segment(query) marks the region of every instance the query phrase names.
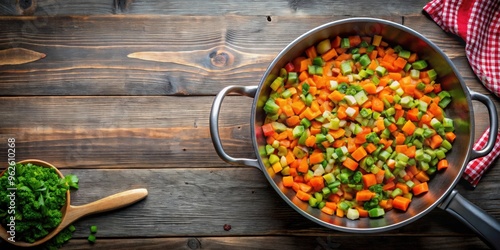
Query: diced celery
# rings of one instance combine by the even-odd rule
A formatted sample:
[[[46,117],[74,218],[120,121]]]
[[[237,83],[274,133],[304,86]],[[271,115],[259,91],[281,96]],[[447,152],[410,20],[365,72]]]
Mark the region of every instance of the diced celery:
[[[355,109],[351,107],[347,107],[346,111],[345,109],[346,114],[350,117],[352,117],[356,114],[356,110]]]
[[[365,68],[371,63],[371,60],[367,54],[362,55],[359,59],[359,61],[362,67]]]
[[[410,72],[410,77],[415,80],[418,80],[420,77],[420,71],[416,69],[412,69]]]
[[[342,38],[341,41],[341,48],[350,48],[350,42],[349,38]]]
[[[373,112],[372,109],[364,108],[363,107],[360,111],[360,115],[364,118],[367,118],[371,116]]]
[[[300,126],[297,126],[292,130],[292,134],[294,138],[298,138],[303,134],[305,130],[304,126],[298,125]]]
[[[271,125],[275,132],[279,133],[283,132],[287,130],[287,126],[282,123],[278,122],[272,122]]]
[[[418,107],[420,111],[425,112],[427,111],[428,105],[427,103],[421,100],[417,100],[419,101]]]
[[[390,157],[391,153],[385,150],[381,152],[380,153],[378,156],[379,159],[383,161],[388,161],[386,160]]]
[[[267,144],[265,147],[266,155],[272,155],[270,154],[274,153],[275,149],[276,148],[272,147],[272,145]]]
[[[271,164],[275,164],[275,163],[280,161],[280,158],[275,154],[271,154],[269,157],[269,161]]]
[[[314,197],[310,197],[308,201],[309,205],[312,207],[317,207],[318,203],[318,202]]]
[[[403,194],[403,191],[399,188],[395,188],[391,193],[391,198],[396,198],[394,197],[399,196]]]
[[[377,207],[378,208],[373,208],[368,211],[369,217],[374,218],[383,216],[385,213],[384,209]]]
[[[354,97],[358,105],[361,105],[365,103],[368,99],[368,98],[364,91],[360,91],[354,95]]]
[[[412,67],[415,69],[420,70],[424,69],[428,66],[426,61],[424,60],[419,60],[417,61],[413,63],[412,62]]]
[[[442,127],[443,126],[441,122],[437,119],[434,117],[433,117],[430,122],[430,124],[434,129],[438,129]]]
[[[353,208],[349,208],[347,211],[346,217],[351,220],[354,220],[359,219],[360,215],[359,217],[359,212],[358,210]]]
[[[401,98],[400,103],[404,108],[409,108],[412,106],[410,105],[413,101],[413,97],[409,96],[405,96]]]
[[[400,83],[398,81],[394,81],[388,86],[393,90],[395,90],[399,88],[400,87]]]
[[[401,50],[398,54],[398,56],[403,58],[405,59],[409,59],[409,58],[411,54],[411,52],[406,50]]]
[[[270,88],[273,89],[275,92],[279,87],[283,86],[284,80],[282,77],[278,77],[271,83]]]
[[[437,72],[433,69],[431,69],[427,71],[427,74],[431,80],[432,81],[436,80],[437,76]]]
[[[311,122],[306,118],[303,118],[300,123],[302,125],[306,128],[309,128],[311,126]]]
[[[297,83],[298,79],[298,75],[297,72],[290,72],[288,73],[287,84],[293,84]]]
[[[323,176],[323,177],[327,184],[330,184],[334,182],[335,180],[336,182],[336,180],[333,174],[332,173],[328,173],[324,175]]]
[[[351,104],[351,106],[356,104],[357,102],[354,96],[350,95],[346,95],[345,94],[344,99],[350,106]]]
[[[449,141],[445,140],[443,140],[443,142],[441,144],[442,147],[448,150],[451,150],[452,149],[452,145]]]
[[[270,100],[267,100],[263,108],[267,115],[268,114],[277,114],[280,108],[275,102],[273,99],[268,99]]]
[[[385,67],[381,66],[377,66],[377,69],[376,67],[375,71],[379,76],[383,76],[387,73],[387,69]]]
[[[344,75],[344,76],[352,73],[352,71],[351,62],[349,61],[345,61],[341,63],[340,68],[342,75]]]
[[[325,63],[321,56],[316,56],[318,57],[313,58],[312,63],[313,65],[320,66],[320,67],[324,66],[324,62]]]
[[[317,44],[316,49],[319,54],[323,54],[331,49],[331,43],[329,39],[325,39],[318,43],[318,46]]]
[[[330,90],[336,90],[338,86],[338,82],[334,80],[330,80]]]

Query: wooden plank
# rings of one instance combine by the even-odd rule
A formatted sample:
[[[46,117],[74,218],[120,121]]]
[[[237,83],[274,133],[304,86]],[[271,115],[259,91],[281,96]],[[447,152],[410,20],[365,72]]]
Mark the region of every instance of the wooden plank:
[[[338,16],[300,17],[279,17],[270,23],[264,18],[260,19],[248,16],[208,16],[198,17],[176,16],[99,16],[43,17],[0,17],[0,26],[5,26],[0,31],[0,50],[15,47],[23,48],[46,54],[46,57],[35,62],[13,66],[5,65],[0,68],[0,92],[4,95],[204,95],[215,95],[219,90],[228,85],[256,85],[267,67],[277,53],[294,39],[308,30],[324,23],[342,18]],[[464,79],[474,88],[485,89],[477,81],[468,64],[462,46],[456,38],[447,35],[439,29],[423,15],[404,19],[413,28],[427,36],[446,52],[463,74]],[[199,25],[193,25],[193,19],[208,26],[218,28],[208,29]],[[398,17],[387,17],[396,22]]]
[[[177,237],[254,236],[308,236],[312,240],[318,237],[324,239],[330,237],[347,242],[358,235],[351,233],[345,233],[319,226],[303,217],[286,204],[275,192],[268,183],[262,172],[254,168],[234,167],[235,168],[175,169],[139,169],[121,170],[99,169],[63,169],[63,174],[75,174],[80,178],[79,189],[71,193],[71,205],[82,205],[115,193],[134,188],[148,188],[149,194],[146,199],[123,209],[85,217],[74,224],[76,228],[75,238],[85,239],[89,234],[89,226],[97,225],[99,230],[97,235],[99,239],[128,237],[139,238]],[[402,242],[401,236],[410,238],[429,237],[446,237],[453,242],[458,242],[458,238],[470,238],[472,242],[476,242],[474,233],[455,218],[440,209],[435,209],[416,222],[388,232],[373,234],[385,240],[372,244],[383,244],[387,241]],[[476,198],[477,204],[498,219],[500,214],[497,208],[500,196],[494,185],[481,185],[476,191],[462,192],[465,198]],[[231,224],[231,230],[227,231],[223,229],[224,224]],[[364,241],[358,244],[366,244],[372,241]],[[235,242],[231,244],[242,244]]]
[[[417,236],[391,237],[369,236],[365,235],[359,236],[334,235],[330,236],[310,236],[306,237],[294,236],[234,237],[186,237],[143,239],[139,238],[115,239],[98,239],[95,245],[89,244],[87,240],[81,239],[74,239],[67,243],[63,249],[77,249],[81,250],[86,249],[184,249],[188,250],[199,249],[276,249],[278,245],[280,249],[319,249],[327,250],[340,249],[417,249],[434,249],[438,250],[447,249],[488,249],[487,246],[476,237],[423,237]],[[360,236],[367,240],[359,240]]]
[[[404,3],[394,2],[388,5],[386,1],[360,1],[354,2],[345,0],[333,2],[327,0],[297,1],[290,0],[268,1],[263,0],[255,1],[205,1],[201,0],[185,2],[181,0],[167,1],[126,0],[88,1],[80,0],[68,2],[59,0],[39,1],[35,0],[27,1],[18,1],[22,3],[17,5],[15,0],[9,0],[0,2],[0,15],[19,15],[23,14],[46,15],[52,16],[57,15],[78,15],[119,13],[142,14],[161,14],[192,15],[229,15],[233,14],[257,16],[268,15],[275,15],[279,16],[286,15],[338,15],[361,16],[392,15],[418,15],[427,1],[421,0]]]
[[[218,157],[213,148],[209,130],[209,115],[213,97],[53,97],[0,97],[0,134],[5,135],[2,141],[6,141],[7,136],[16,138],[17,159],[42,158],[61,167],[76,168],[80,167],[89,168],[99,167],[116,168],[137,168],[168,167],[209,167],[221,164],[222,160]],[[250,109],[253,99],[246,97],[227,97],[223,103],[219,120],[221,139],[228,154],[237,157],[254,158],[250,135]],[[1,163],[6,161],[7,154],[0,154]],[[7,144],[1,144],[1,148],[5,148]]]
[[[191,162],[184,167],[213,167],[222,163],[213,148],[209,130],[209,114],[214,97],[163,97],[159,96],[149,97],[118,97],[0,97],[0,134],[11,136],[17,139],[17,155],[19,159],[34,158],[42,158],[64,168],[132,168],[177,167],[185,162]],[[252,145],[250,121],[252,98],[237,96],[229,96],[223,102],[219,120],[221,139],[227,153],[234,157],[255,158]],[[487,117],[487,111],[482,104],[474,102],[474,109],[476,117],[476,139],[488,125],[488,120],[480,117]],[[0,154],[0,162],[5,162],[7,154]],[[7,144],[1,144],[1,148],[5,148]]]

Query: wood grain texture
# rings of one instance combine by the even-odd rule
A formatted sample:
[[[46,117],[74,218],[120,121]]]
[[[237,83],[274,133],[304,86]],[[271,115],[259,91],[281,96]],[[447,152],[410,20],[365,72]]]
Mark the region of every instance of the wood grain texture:
[[[373,249],[377,248],[392,249],[413,249],[417,250],[426,249],[443,249],[443,244],[452,249],[489,249],[479,239],[472,237],[413,237],[409,236],[397,237],[363,236],[367,241],[359,241],[360,236],[342,235],[320,235],[318,236],[270,236],[254,237],[250,236],[244,237],[197,237],[175,238],[158,238],[146,240],[140,238],[132,239],[98,239],[98,243],[94,245],[89,244],[86,240],[78,239],[72,240],[65,246],[69,249],[107,249],[117,247],[136,249],[184,249],[188,250],[199,249],[252,249],[259,250],[274,249],[278,248],[296,250],[305,249],[330,250],[339,249]]]
[[[36,62],[20,66],[6,66],[0,68],[0,92],[5,95],[214,95],[226,85],[257,85],[263,73],[276,54],[294,39],[310,29],[341,17],[279,17],[268,23],[265,17],[251,16],[133,16],[118,16],[74,16],[47,18],[41,17],[0,17],[0,26],[7,26],[0,30],[0,49],[15,47],[24,48],[45,53],[47,57]],[[460,40],[450,37],[424,16],[405,18],[409,27],[421,32],[438,45],[450,57],[473,90],[485,88],[479,84],[468,63]],[[391,21],[402,22],[399,17],[385,17]],[[149,54],[149,61],[130,57],[143,57]],[[191,24],[201,22],[204,26]],[[211,30],[204,27],[216,27]]]
[[[0,162],[6,162],[6,138],[16,138],[16,159],[37,158],[49,161],[61,169],[64,174],[76,174],[80,179],[80,189],[71,193],[72,205],[82,205],[119,192],[136,188],[147,188],[149,193],[146,199],[126,208],[86,217],[76,221],[75,237],[62,249],[285,249],[488,249],[472,231],[442,209],[435,209],[412,224],[384,233],[359,235],[330,230],[304,218],[280,198],[261,171],[256,168],[230,165],[219,158],[214,150],[209,131],[209,113],[215,94],[228,85],[257,85],[267,66],[284,47],[297,37],[315,27],[334,20],[357,16],[378,17],[406,25],[429,38],[450,57],[470,89],[491,96],[500,112],[500,100],[488,93],[474,75],[465,56],[463,41],[443,31],[420,11],[429,0],[407,1],[331,1],[325,0],[229,1],[89,0],[85,1],[41,0],[24,1],[0,0],[0,49],[25,49],[46,54],[45,58],[25,64],[0,66]],[[255,158],[249,123],[253,98],[229,96],[224,99],[219,120],[221,139],[227,153],[234,157]],[[495,218],[500,219],[498,183],[500,172],[498,159],[483,177],[478,187],[472,190],[462,179],[456,188],[464,197],[483,209]],[[486,107],[474,101],[476,139],[488,125]],[[86,240],[91,225],[98,225],[97,244],[91,245]],[[223,224],[231,224],[231,230],[225,232]],[[0,249],[12,249],[4,241]]]
[[[118,192],[134,188],[147,188],[149,193],[146,199],[126,208],[83,218],[74,224],[77,230],[73,236],[77,239],[86,239],[90,225],[98,225],[98,242],[95,246],[104,249],[110,245],[100,245],[100,240],[110,238],[110,243],[118,244],[115,249],[144,241],[148,238],[164,238],[151,240],[144,244],[145,249],[154,249],[157,245],[184,244],[194,237],[213,237],[218,236],[229,237],[218,243],[207,240],[203,245],[210,248],[219,244],[228,244],[227,247],[260,247],[260,243],[271,248],[269,240],[278,237],[289,236],[290,244],[305,236],[310,245],[317,240],[331,240],[342,244],[342,248],[354,248],[369,244],[375,248],[381,248],[387,244],[407,246],[409,239],[417,248],[436,249],[434,245],[427,245],[423,239],[434,238],[436,242],[450,241],[450,245],[440,246],[444,249],[453,249],[471,246],[483,247],[472,231],[445,212],[439,209],[435,209],[416,222],[391,231],[374,235],[363,235],[362,237],[384,238],[381,240],[351,241],[360,235],[331,230],[318,225],[304,218],[285,203],[272,189],[260,170],[246,167],[190,169],[183,168],[173,169],[143,169],[115,170],[97,169],[90,171],[83,169],[63,169],[63,174],[76,174],[80,179],[79,190],[71,192],[72,205],[82,205]],[[498,219],[500,215],[497,208],[500,195],[489,180],[485,179],[475,191],[468,191],[459,186],[460,192]],[[242,241],[249,236],[261,238],[258,242]],[[229,224],[233,227],[228,232],[223,229],[223,224]],[[79,247],[89,247],[80,241],[76,241]],[[132,238],[111,240],[125,235]],[[467,238],[469,243],[464,244],[463,238]],[[495,176],[488,176],[498,179],[498,170]],[[488,198],[477,194],[489,194]],[[183,237],[176,240],[171,238]]]
[[[186,161],[190,163],[184,167],[212,167],[221,163],[221,159],[217,156],[213,147],[209,131],[209,115],[213,97],[195,97],[158,96],[150,97],[137,96],[131,97],[110,96],[94,97],[56,97],[0,97],[0,115],[3,119],[0,128],[0,134],[15,136],[17,143],[17,155],[19,159],[34,158],[42,158],[62,168],[139,168],[163,167],[177,167]],[[221,139],[227,153],[235,157],[254,158],[250,122],[252,98],[240,96],[229,96],[223,102],[219,120]],[[487,111],[482,104],[474,102],[474,109],[476,117],[476,139],[488,127]],[[6,162],[7,154],[0,154],[0,162]],[[145,160],[148,164],[141,164]]]
[[[230,14],[247,15],[328,15],[349,16],[418,15],[427,1],[421,0],[401,3],[395,2],[388,4],[382,1],[357,1],[354,7],[351,1],[343,0],[339,1],[321,0],[306,1],[302,0],[290,0],[268,1],[263,0],[253,1],[238,0],[234,1],[214,1],[192,0],[186,1],[178,0],[170,1],[152,0],[137,0],[131,1],[111,0],[101,1],[95,0],[87,1],[83,0],[71,1],[71,5],[65,0],[47,0],[38,2],[37,7],[33,14],[53,16],[58,15],[78,15],[124,13],[133,14],[156,14],[195,15],[226,15]],[[0,3],[0,15],[22,15],[15,0],[7,0]]]

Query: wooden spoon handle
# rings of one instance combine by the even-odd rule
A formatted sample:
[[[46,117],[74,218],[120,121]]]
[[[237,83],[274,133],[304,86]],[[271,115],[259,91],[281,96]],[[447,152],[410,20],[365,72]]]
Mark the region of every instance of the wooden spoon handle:
[[[68,225],[80,218],[87,215],[109,211],[127,206],[132,204],[145,198],[148,194],[147,189],[141,188],[139,189],[134,189],[118,193],[101,199],[84,205],[78,206],[70,206],[68,210],[64,219],[64,224]]]

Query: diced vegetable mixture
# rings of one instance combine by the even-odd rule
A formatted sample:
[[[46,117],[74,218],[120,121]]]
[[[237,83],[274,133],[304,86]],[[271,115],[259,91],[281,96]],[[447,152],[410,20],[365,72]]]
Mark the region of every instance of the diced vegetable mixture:
[[[262,130],[268,143],[262,150],[266,166],[275,173],[282,175],[282,186],[295,190],[297,198],[329,215],[343,216],[353,220],[363,217],[377,218],[394,209],[406,212],[414,196],[421,196],[428,192],[428,182],[436,171],[443,171],[449,166],[445,155],[451,149],[455,137],[453,121],[443,111],[451,101],[450,93],[444,90],[438,82],[436,70],[430,68],[426,61],[419,58],[418,54],[398,45],[391,46],[380,36],[376,35],[372,37],[348,36],[323,40],[307,49],[303,55],[286,64],[270,85],[271,93],[263,108],[266,116]]]

